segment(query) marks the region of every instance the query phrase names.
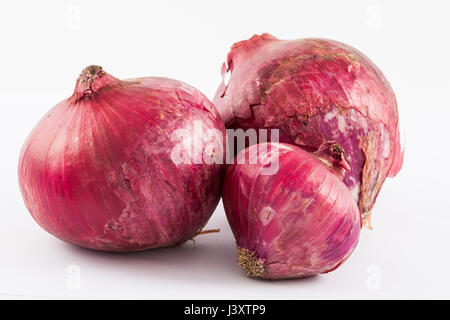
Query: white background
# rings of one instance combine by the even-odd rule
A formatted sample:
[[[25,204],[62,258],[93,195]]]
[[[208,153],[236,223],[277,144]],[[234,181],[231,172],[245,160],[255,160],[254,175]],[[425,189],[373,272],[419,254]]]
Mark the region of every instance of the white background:
[[[0,129],[1,140],[0,167],[2,171],[0,182],[0,298],[272,298],[276,299],[323,298],[450,298],[450,256],[449,243],[450,221],[449,198],[450,77],[449,2],[445,1],[231,1],[1,1],[0,8]],[[195,248],[190,241],[180,247],[128,254],[101,253],[75,247],[60,241],[41,230],[28,213],[21,199],[16,176],[19,151],[31,128],[54,105],[71,94],[78,74],[87,65],[98,64],[111,74],[120,78],[156,75],[175,78],[191,84],[212,98],[220,80],[220,67],[232,43],[262,32],[269,32],[282,39],[321,37],[338,40],[354,46],[367,55],[379,66],[391,83],[398,98],[402,130],[406,139],[406,152],[404,168],[397,177],[386,182],[375,206],[373,218],[374,231],[363,230],[358,247],[350,259],[335,272],[301,280],[263,281],[246,278],[237,266],[234,241],[220,203],[209,224],[210,228],[221,227],[221,233],[198,236]]]

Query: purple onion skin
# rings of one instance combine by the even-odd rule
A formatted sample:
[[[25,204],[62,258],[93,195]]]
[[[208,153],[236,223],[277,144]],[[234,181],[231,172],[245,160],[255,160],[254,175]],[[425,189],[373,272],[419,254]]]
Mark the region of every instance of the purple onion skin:
[[[268,34],[254,36],[249,40],[236,43],[232,48],[222,70],[223,75],[230,72],[230,81],[226,84],[222,82],[213,100],[228,128],[256,129],[261,128],[275,128],[280,130],[280,142],[294,144],[310,152],[316,151],[321,144],[327,141],[336,141],[343,147],[348,158],[351,169],[345,175],[344,180],[358,204],[364,216],[368,216],[383,183],[388,176],[395,176],[402,166],[403,153],[400,146],[397,105],[393,90],[384,76],[375,64],[359,51],[345,44],[330,40],[316,39],[280,40]]]
[[[239,160],[229,166],[225,177],[222,194],[224,207],[238,246],[238,263],[248,276],[269,279],[281,279],[305,277],[334,270],[351,255],[358,242],[361,224],[360,212],[357,205],[345,184],[317,157],[293,145],[269,143],[267,150],[258,150],[259,145],[254,145],[240,152],[236,159],[248,159],[253,156],[262,157],[278,154],[279,160],[279,171],[272,175],[265,175],[261,173],[265,165],[258,160],[258,164],[237,164]]]
[[[93,249],[111,251],[133,251],[179,244],[193,237],[206,223],[219,202],[224,164],[206,164],[203,158],[199,164],[175,164],[171,157],[171,151],[178,142],[170,138],[175,129],[190,127],[196,121],[202,124],[201,136],[209,129],[216,129],[225,138],[225,128],[213,104],[200,92],[181,82],[165,78],[143,78],[127,80],[120,80],[109,75],[99,67],[92,66],[85,69],[77,82],[74,94],[54,107],[36,126],[25,143],[20,156],[19,171],[20,188],[28,210],[41,227],[58,238],[77,245]],[[200,153],[206,147],[202,143]]]

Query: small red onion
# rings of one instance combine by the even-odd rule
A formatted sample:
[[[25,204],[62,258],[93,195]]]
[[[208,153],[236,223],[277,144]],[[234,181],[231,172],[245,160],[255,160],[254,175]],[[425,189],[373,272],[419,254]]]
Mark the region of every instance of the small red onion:
[[[229,72],[229,82],[221,84],[213,101],[220,113],[227,127],[247,129],[272,128],[280,129],[280,142],[295,144],[310,152],[316,151],[323,142],[336,140],[346,152],[351,169],[344,175],[344,181],[351,191],[365,217],[373,206],[379,191],[387,176],[394,176],[401,168],[403,156],[400,147],[397,106],[394,94],[388,82],[379,69],[364,54],[349,46],[335,41],[320,39],[302,39],[289,41],[279,40],[267,33],[234,44],[222,69],[223,77]]]
[[[19,173],[20,188],[27,208],[39,225],[55,236],[68,242],[93,249],[115,251],[128,251],[175,245],[190,239],[205,225],[219,201],[221,181],[224,166],[222,149],[225,138],[225,129],[218,113],[212,103],[200,92],[181,82],[165,78],[150,77],[127,80],[120,80],[106,73],[98,65],[85,68],[78,79],[74,94],[54,107],[37,125],[28,138],[20,154]],[[202,139],[184,139],[194,136]]]
[[[238,263],[248,276],[270,279],[299,278],[332,271],[348,258],[356,246],[359,238],[361,222],[359,209],[347,187],[339,178],[348,167],[347,159],[341,147],[333,141],[322,145],[315,155],[307,152],[293,145],[268,143],[254,145],[240,152],[234,164],[230,165],[227,171],[223,187],[223,201],[228,220],[237,242]]]

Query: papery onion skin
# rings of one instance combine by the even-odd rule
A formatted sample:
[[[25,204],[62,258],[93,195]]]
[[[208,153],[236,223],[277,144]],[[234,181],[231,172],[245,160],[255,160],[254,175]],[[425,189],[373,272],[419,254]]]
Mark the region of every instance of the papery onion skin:
[[[387,176],[395,176],[402,166],[403,156],[400,145],[397,104],[392,88],[380,70],[364,55],[350,46],[332,40],[318,39],[280,40],[268,34],[254,36],[249,40],[234,44],[222,69],[223,76],[230,71],[229,83],[221,83],[213,101],[222,116],[227,128],[241,128],[245,130],[251,128],[280,128],[280,142],[294,144],[308,151],[316,151],[321,144],[327,141],[337,141],[344,149],[348,157],[351,168],[344,177],[344,181],[351,191],[364,216],[370,212],[380,189]]]
[[[236,240],[238,249],[238,263],[248,276],[269,279],[299,278],[332,271],[348,258],[355,248],[359,238],[361,222],[359,209],[348,189],[335,173],[317,157],[293,145],[270,143],[254,145],[240,152],[235,161],[227,170],[224,182],[222,197],[228,220]],[[278,157],[279,168],[274,175],[262,171],[269,166],[260,160],[266,158],[274,159]],[[250,162],[251,157],[258,157],[258,163]]]
[[[172,133],[179,129],[202,130],[196,133],[201,137],[211,130],[219,135],[222,145],[225,140],[225,129],[217,111],[211,102],[197,90],[179,81],[154,77],[120,80],[110,75],[97,66],[90,66],[84,70],[78,79],[74,94],[51,109],[37,125],[27,139],[21,151],[18,174],[21,192],[28,210],[41,227],[58,238],[77,245],[93,249],[111,251],[132,251],[179,244],[193,237],[206,223],[219,201],[224,165],[219,163],[205,164],[205,158],[201,158],[199,163],[177,163],[172,160],[171,151],[180,142],[173,139]],[[193,148],[192,155],[197,156],[205,150],[207,141],[201,141],[197,148]]]

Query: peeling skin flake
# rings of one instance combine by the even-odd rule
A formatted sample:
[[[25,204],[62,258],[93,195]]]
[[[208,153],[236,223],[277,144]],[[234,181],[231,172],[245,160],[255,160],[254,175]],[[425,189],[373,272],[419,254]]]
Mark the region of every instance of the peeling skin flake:
[[[393,176],[400,170],[403,158],[398,131],[398,112],[394,94],[388,82],[379,69],[364,55],[352,47],[335,41],[320,39],[279,40],[266,33],[235,44],[228,55],[227,62],[231,75],[227,85],[221,84],[213,101],[228,128],[280,128],[280,142],[295,144],[312,153],[325,141],[337,141],[344,149],[352,169],[345,174],[344,181],[353,193],[363,213],[370,211],[382,184],[388,175]]]
[[[265,207],[261,210],[259,215],[260,219],[264,226],[265,225],[266,225],[271,221],[275,214],[275,212],[271,207],[267,206],[268,207]]]

